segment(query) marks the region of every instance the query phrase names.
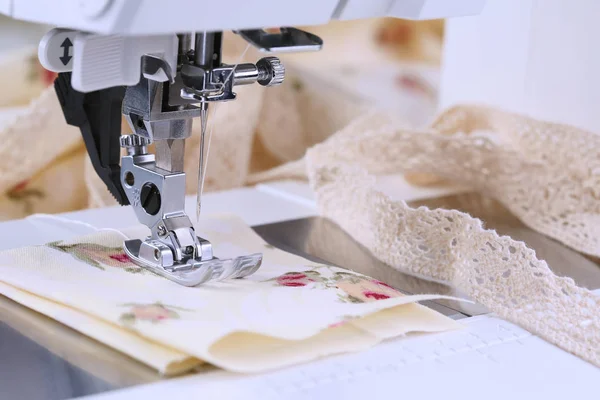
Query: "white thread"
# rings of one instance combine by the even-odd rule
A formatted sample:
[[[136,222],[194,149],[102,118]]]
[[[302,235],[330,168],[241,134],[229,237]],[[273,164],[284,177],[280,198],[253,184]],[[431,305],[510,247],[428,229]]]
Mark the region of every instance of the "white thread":
[[[36,220],[44,220],[55,221],[63,223],[67,225],[77,225],[85,227],[95,232],[101,230],[95,226],[78,220],[74,220],[54,215],[44,214],[32,214],[34,215],[26,216],[25,220],[35,223]]]
[[[210,152],[210,148],[213,130],[214,128],[214,122],[209,129],[208,139],[206,153],[202,165],[199,164],[199,174],[198,178],[199,182],[198,187],[196,203],[196,219],[199,223],[201,210],[201,199],[203,192],[207,166],[208,166],[208,159]],[[224,82],[224,87],[229,82],[239,64],[241,63],[250,47],[250,44],[247,44],[246,47],[239,57],[236,63]],[[216,118],[220,104],[215,104],[212,121],[216,120]],[[202,154],[204,149],[201,146],[200,150],[200,154]],[[207,114],[207,125],[209,118]]]
[[[116,233],[120,235],[125,239],[130,239],[124,233],[117,229],[111,228],[99,228],[91,224],[82,221],[69,219],[70,218],[61,217],[56,215],[44,214],[34,214],[24,218],[27,221],[34,223],[37,221],[35,220],[43,221],[45,220],[53,222],[59,222],[65,225],[80,226],[84,227],[92,231],[85,234],[89,234],[97,232],[111,232]]]

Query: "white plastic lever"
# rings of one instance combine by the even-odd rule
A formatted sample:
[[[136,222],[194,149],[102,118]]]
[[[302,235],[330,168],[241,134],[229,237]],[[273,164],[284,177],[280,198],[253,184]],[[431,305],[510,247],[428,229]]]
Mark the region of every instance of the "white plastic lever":
[[[43,36],[38,47],[38,57],[42,66],[48,70],[55,72],[65,72],[73,70],[73,43],[78,32],[73,30],[61,29],[56,28],[49,31]]]
[[[177,36],[173,34],[149,36],[99,35],[61,29],[53,29],[44,36],[40,43],[38,53],[41,63],[46,69],[56,72],[72,71],[72,84],[75,89],[82,92],[89,92],[116,86],[132,86],[139,82],[142,71],[142,56],[151,55],[162,59],[169,65],[172,71],[176,71],[178,44]],[[166,73],[157,73],[147,78],[163,82],[169,79]]]

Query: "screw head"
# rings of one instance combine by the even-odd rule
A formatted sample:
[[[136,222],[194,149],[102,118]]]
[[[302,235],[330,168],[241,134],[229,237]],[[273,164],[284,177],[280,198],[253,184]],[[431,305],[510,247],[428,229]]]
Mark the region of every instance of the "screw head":
[[[186,246],[184,250],[185,254],[193,254],[194,250],[194,247],[192,246]]]
[[[159,189],[152,183],[148,182],[143,185],[140,194],[140,203],[142,207],[148,214],[152,215],[156,215],[160,211],[161,205],[161,197]]]
[[[259,76],[257,80],[258,83],[263,86],[272,86],[279,85],[284,82],[285,72],[285,68],[281,62],[278,57],[264,57],[255,64],[259,71]]]
[[[146,146],[150,144],[151,142],[149,139],[135,134],[131,134],[127,135],[122,135],[120,138],[120,143],[121,147],[125,148],[141,146]]]
[[[157,227],[157,234],[162,237],[163,235],[164,237],[167,233],[167,231],[165,227],[161,225]]]

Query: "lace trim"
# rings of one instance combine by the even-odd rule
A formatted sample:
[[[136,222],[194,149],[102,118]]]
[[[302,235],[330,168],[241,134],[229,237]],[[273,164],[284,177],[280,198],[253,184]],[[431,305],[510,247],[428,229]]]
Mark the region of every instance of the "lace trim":
[[[399,270],[448,282],[500,316],[518,324],[562,348],[600,367],[600,299],[587,290],[576,286],[572,279],[558,277],[525,244],[483,228],[481,221],[459,211],[410,208],[403,202],[393,201],[374,188],[376,174],[403,173],[427,173],[474,189],[499,201],[528,226],[588,255],[600,256],[600,137],[572,127],[538,121],[518,115],[481,107],[462,106],[448,110],[440,116],[428,132],[398,128],[402,125],[388,114],[370,114],[358,119],[322,143],[311,148],[304,159],[252,177],[257,180],[307,176],[316,195],[321,214],[337,223],[382,261]],[[486,131],[486,138],[475,134],[480,131]]]

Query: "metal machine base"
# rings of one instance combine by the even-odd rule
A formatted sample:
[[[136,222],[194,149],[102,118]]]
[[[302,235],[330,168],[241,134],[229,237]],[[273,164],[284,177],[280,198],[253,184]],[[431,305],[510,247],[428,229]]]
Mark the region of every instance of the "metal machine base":
[[[466,297],[451,287],[400,272],[383,263],[373,256],[369,250],[355,240],[332,221],[319,217],[313,217],[274,223],[253,227],[256,233],[272,245],[281,249],[318,262],[322,262],[362,273],[382,281],[405,293],[413,294],[434,293],[460,297]],[[491,207],[493,212],[486,212],[470,204],[479,204],[472,199],[473,194],[464,194],[410,203],[414,207],[423,205],[432,208],[459,209],[483,220],[488,228],[522,241],[535,250],[537,255],[548,262],[549,267],[559,276],[570,276],[578,285],[593,290],[600,289],[600,266],[584,256],[549,238],[526,227],[506,210],[501,210],[497,207]],[[444,314],[455,318],[457,313],[464,316],[475,316],[490,312],[481,305],[441,299],[422,303]]]

